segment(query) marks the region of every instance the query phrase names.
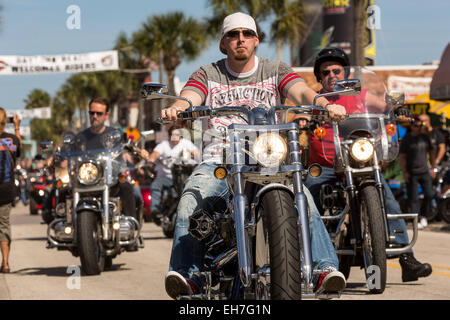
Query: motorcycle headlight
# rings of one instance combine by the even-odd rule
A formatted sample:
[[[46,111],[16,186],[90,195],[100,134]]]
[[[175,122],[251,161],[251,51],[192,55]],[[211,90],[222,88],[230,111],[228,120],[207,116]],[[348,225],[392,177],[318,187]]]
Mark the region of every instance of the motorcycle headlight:
[[[93,163],[89,162],[85,162],[79,167],[78,172],[78,179],[80,183],[88,185],[93,184],[98,180],[99,176],[99,168]]]
[[[55,178],[56,180],[60,180],[64,186],[65,185],[68,184],[70,181],[69,173],[67,168],[56,168],[55,171]]]
[[[287,154],[287,146],[286,142],[279,134],[273,133],[264,133],[257,138],[254,143],[253,148],[253,152],[258,162],[267,167],[271,167],[280,165],[285,158]]]
[[[350,152],[351,155],[354,160],[362,162],[366,162],[370,160],[373,156],[374,152],[374,147],[372,143],[367,139],[363,138],[359,138],[361,139],[358,139],[351,145]]]

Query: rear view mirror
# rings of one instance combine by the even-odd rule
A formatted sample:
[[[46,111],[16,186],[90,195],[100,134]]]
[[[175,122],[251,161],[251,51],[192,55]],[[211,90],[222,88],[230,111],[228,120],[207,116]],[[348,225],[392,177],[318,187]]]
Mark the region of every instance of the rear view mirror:
[[[189,99],[168,94],[168,88],[166,85],[159,83],[144,83],[141,88],[140,92],[142,100],[143,99],[148,99],[153,100],[151,99],[168,98],[182,100],[188,102],[190,107],[193,107],[192,103]]]
[[[74,136],[70,134],[69,134],[63,137],[63,143],[68,145],[74,143]]]
[[[335,93],[339,93],[341,95],[359,95],[361,91],[361,83],[359,79],[349,79],[345,80],[337,81],[334,87],[334,91]]]
[[[141,92],[141,98],[146,99],[155,99],[165,97],[168,93],[168,88],[166,85],[159,83],[145,83],[142,85]]]
[[[323,93],[316,96],[313,101],[313,105],[316,105],[316,101],[319,97],[323,97],[339,95],[359,95],[361,91],[361,83],[359,79],[349,79],[345,80],[337,81],[334,87],[334,91],[330,92]]]
[[[405,101],[405,97],[403,92],[397,91],[390,91],[385,94],[385,101],[387,104],[396,107],[394,106],[404,105]]]
[[[54,146],[54,145],[53,141],[41,141],[39,145],[42,152],[45,153],[49,153],[53,152]]]

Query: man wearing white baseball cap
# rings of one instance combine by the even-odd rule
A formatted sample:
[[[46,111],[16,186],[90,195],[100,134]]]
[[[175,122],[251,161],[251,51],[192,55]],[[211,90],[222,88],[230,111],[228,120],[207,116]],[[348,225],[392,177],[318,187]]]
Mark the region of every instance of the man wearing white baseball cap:
[[[254,19],[246,14],[239,12],[227,16],[223,22],[219,48],[227,57],[214,63],[201,67],[193,73],[179,95],[190,100],[194,106],[207,105],[213,108],[228,106],[264,107],[268,109],[273,106],[283,104],[287,98],[298,105],[310,105],[316,95],[315,91],[308,87],[303,79],[284,63],[262,58],[256,56],[256,49],[259,44],[258,32]],[[204,253],[203,244],[188,233],[189,218],[195,210],[203,209],[207,211],[220,206],[230,196],[225,180],[214,179],[213,171],[222,162],[223,139],[214,140],[203,149],[203,162],[197,166],[187,182],[177,209],[177,218],[169,270],[165,280],[166,291],[170,297],[175,299],[182,295],[191,295],[201,291],[202,283],[191,274],[202,270]],[[329,270],[316,283],[317,292],[326,293],[333,293],[341,291],[345,288],[345,277],[337,270],[338,262],[334,248],[309,191],[305,190],[311,211],[310,217],[313,257],[315,268]],[[237,117],[210,118],[209,127],[216,131],[214,137],[223,135],[230,124],[241,122]],[[186,101],[178,100],[169,107],[162,110],[161,117],[176,120],[177,114],[189,106]],[[317,104],[328,109],[331,117],[338,118],[345,116],[345,107],[331,104],[323,97],[317,100]],[[206,201],[201,199],[218,199]]]

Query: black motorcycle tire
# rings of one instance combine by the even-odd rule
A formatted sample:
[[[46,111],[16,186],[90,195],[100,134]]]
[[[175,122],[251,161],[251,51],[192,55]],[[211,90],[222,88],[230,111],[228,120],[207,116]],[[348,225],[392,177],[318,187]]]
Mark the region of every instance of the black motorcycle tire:
[[[380,294],[384,292],[386,285],[386,276],[387,272],[386,259],[386,250],[385,227],[379,194],[375,186],[369,185],[363,188],[360,192],[361,216],[361,233],[363,237],[363,256],[365,255],[366,259],[363,257],[363,261],[367,280],[369,280],[368,268],[372,265],[375,265],[379,267],[379,285],[369,289],[370,293],[376,294]],[[367,220],[367,225],[363,222]]]
[[[270,264],[270,299],[275,300],[299,300],[301,297],[301,278],[299,244],[299,238],[297,222],[297,215],[292,197],[288,192],[281,190],[273,190],[265,193],[261,201],[261,205],[263,217],[263,226],[265,237],[265,246],[269,248]]]
[[[82,269],[86,275],[98,275],[104,270],[105,262],[105,255],[100,237],[101,231],[101,225],[99,220],[95,213],[88,211],[82,211],[77,214],[77,238],[80,257]]]
[[[29,205],[29,209],[30,215],[36,215],[38,214],[38,210],[36,208],[37,203],[35,199],[32,197],[30,197]]]
[[[177,216],[176,211],[173,215],[169,224],[164,224],[166,225],[162,227],[164,235],[168,238],[173,238],[175,229],[176,217]]]
[[[45,210],[43,210],[42,213],[42,218],[44,222],[44,223],[49,224],[54,220],[54,217],[51,212],[49,212]]]
[[[440,217],[441,218],[445,221],[445,222],[450,223],[450,198],[446,199],[444,199],[439,202],[438,209]]]
[[[111,256],[107,256],[105,257],[104,270],[109,269],[111,269],[113,264],[113,257]]]

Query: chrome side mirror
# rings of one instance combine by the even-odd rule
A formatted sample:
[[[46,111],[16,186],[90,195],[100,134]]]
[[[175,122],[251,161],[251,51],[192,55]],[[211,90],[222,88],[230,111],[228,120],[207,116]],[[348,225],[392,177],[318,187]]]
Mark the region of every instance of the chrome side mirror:
[[[39,145],[41,150],[43,153],[47,153],[52,152],[54,148],[54,144],[53,141],[41,141]]]
[[[387,104],[396,107],[394,106],[404,105],[405,101],[405,97],[403,92],[397,91],[390,91],[385,94],[385,101]]]
[[[141,94],[141,98],[146,99],[154,99],[163,97],[168,94],[168,88],[166,85],[159,83],[144,83],[142,86],[140,93]]]
[[[169,95],[168,92],[168,88],[166,85],[158,83],[144,83],[141,88],[140,93],[142,99],[150,99],[168,98],[182,100],[188,102],[190,107],[193,107],[192,103],[189,99],[181,97]]]
[[[361,83],[359,79],[349,79],[345,80],[337,81],[334,87],[334,91],[335,93],[339,93],[341,95],[359,95],[361,91]]]
[[[339,95],[359,95],[361,91],[361,83],[359,79],[349,79],[345,80],[337,81],[334,87],[334,91],[330,92],[323,93],[316,96],[313,101],[313,105],[316,105],[316,101],[319,97],[323,97]]]
[[[74,136],[70,134],[63,137],[63,143],[66,144],[70,144],[74,143]]]

